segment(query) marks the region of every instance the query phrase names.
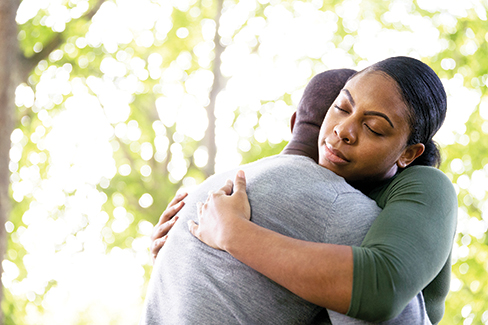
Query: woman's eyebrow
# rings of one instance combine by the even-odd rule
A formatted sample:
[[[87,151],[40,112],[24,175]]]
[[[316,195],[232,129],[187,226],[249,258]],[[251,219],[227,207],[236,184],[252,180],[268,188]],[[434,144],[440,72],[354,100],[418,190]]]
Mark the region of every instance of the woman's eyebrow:
[[[355,104],[355,103],[353,98],[351,94],[348,89],[345,89],[345,88],[340,91],[343,92],[344,92],[349,101],[354,108]]]
[[[372,115],[382,117],[390,124],[393,129],[394,127],[394,125],[393,124],[386,114],[380,112],[374,111],[367,111],[363,113],[365,114],[363,115]]]
[[[389,123],[392,128],[394,128],[394,126],[393,124],[387,115],[383,113],[375,111],[367,111],[363,114],[367,115],[371,115],[378,116],[383,118]],[[341,92],[343,92],[348,99],[351,104],[352,107],[356,106],[355,105],[354,99],[348,89],[342,89]]]

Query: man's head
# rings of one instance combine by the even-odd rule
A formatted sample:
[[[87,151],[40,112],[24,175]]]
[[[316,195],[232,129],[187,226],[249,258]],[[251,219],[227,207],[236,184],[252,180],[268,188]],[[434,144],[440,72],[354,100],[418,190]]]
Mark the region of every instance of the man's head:
[[[295,154],[308,156],[318,162],[318,137],[324,117],[346,82],[356,71],[349,69],[337,69],[323,72],[313,77],[305,89],[303,95],[296,112],[292,117],[291,123],[292,133],[292,139],[283,152],[286,154]]]

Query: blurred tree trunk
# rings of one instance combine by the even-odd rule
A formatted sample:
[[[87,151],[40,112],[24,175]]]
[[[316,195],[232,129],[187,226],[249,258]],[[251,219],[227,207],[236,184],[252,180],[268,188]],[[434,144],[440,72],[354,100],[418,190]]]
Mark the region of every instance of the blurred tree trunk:
[[[215,17],[216,29],[214,40],[215,48],[215,56],[213,64],[213,71],[214,79],[212,89],[210,93],[210,102],[207,108],[208,125],[205,136],[204,141],[208,151],[208,161],[204,170],[206,175],[209,176],[215,173],[215,160],[217,151],[215,137],[215,130],[216,122],[215,111],[216,97],[222,88],[221,81],[222,77],[221,70],[221,55],[223,51],[223,48],[220,41],[220,36],[218,31],[220,26],[220,20],[223,0],[217,0],[217,8]]]
[[[3,261],[6,251],[6,246],[7,242],[6,237],[5,224],[8,219],[10,208],[9,185],[9,166],[10,136],[13,129],[13,117],[15,104],[16,68],[18,61],[19,50],[17,36],[17,25],[15,21],[16,12],[20,2],[17,0],[2,0],[0,3],[0,39],[2,43],[0,47],[0,261]],[[0,281],[0,305],[3,298],[3,286]],[[4,323],[4,316],[0,307],[0,324]],[[0,262],[0,274],[3,274],[3,268]]]
[[[0,38],[1,42],[0,51],[0,276],[3,272],[2,262],[7,248],[7,243],[5,223],[8,221],[11,208],[11,204],[9,192],[10,178],[9,164],[10,160],[9,154],[11,143],[10,137],[14,127],[15,97],[15,89],[21,82],[26,81],[32,71],[40,61],[46,58],[51,52],[59,47],[64,41],[62,33],[56,33],[49,43],[44,45],[42,51],[27,59],[20,50],[18,39],[18,27],[15,19],[20,2],[20,0],[0,0]],[[81,17],[84,19],[90,20],[96,13],[105,0],[98,0],[90,11]],[[3,299],[3,286],[0,280],[0,306]],[[4,317],[3,312],[0,307],[0,325],[4,324]]]

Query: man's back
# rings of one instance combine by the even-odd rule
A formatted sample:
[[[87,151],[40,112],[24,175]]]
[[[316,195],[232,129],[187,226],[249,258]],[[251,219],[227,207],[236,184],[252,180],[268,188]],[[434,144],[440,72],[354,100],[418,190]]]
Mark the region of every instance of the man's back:
[[[230,254],[210,248],[191,235],[186,225],[189,218],[197,222],[196,203],[205,201],[209,190],[220,188],[228,178],[233,178],[235,170],[209,178],[187,197],[185,206],[178,214],[180,218],[170,233],[168,241],[160,252],[156,261],[147,294],[143,322],[150,323],[179,324],[210,323],[229,324],[237,323],[248,324],[262,323],[277,324],[310,323],[322,308],[304,300],[233,258]],[[287,236],[303,240],[348,245],[359,245],[380,210],[374,202],[351,187],[341,178],[304,156],[278,155],[241,167],[246,172],[248,193],[251,206],[251,219],[254,223]]]

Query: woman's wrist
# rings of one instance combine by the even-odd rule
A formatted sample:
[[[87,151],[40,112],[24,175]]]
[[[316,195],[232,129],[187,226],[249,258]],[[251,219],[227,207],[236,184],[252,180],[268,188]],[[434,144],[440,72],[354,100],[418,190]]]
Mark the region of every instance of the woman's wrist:
[[[253,226],[257,226],[250,221],[246,219],[239,217],[235,217],[226,229],[225,234],[222,239],[221,246],[222,249],[233,255],[238,252],[242,244],[245,244],[243,240],[252,236],[252,232]]]

